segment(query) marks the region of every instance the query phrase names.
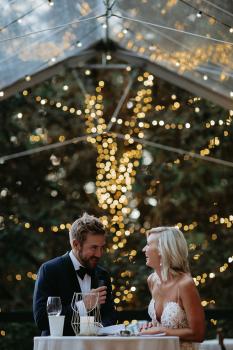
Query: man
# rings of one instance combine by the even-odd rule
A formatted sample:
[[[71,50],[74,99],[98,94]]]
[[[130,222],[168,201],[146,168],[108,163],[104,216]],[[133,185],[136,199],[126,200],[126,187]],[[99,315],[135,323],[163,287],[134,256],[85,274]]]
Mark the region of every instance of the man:
[[[72,225],[69,234],[70,242],[72,250],[64,255],[51,260],[43,264],[39,270],[35,287],[33,299],[33,308],[34,318],[38,328],[42,331],[42,335],[49,335],[49,326],[46,305],[48,296],[60,296],[62,304],[62,314],[65,315],[65,321],[63,335],[74,335],[71,324],[72,312],[71,303],[74,292],[91,292],[99,295],[100,313],[103,326],[112,325],[115,321],[115,316],[114,305],[112,299],[112,291],[109,273],[98,265],[99,260],[103,254],[105,246],[105,231],[101,222],[96,218],[85,213],[82,217],[76,220]],[[82,301],[91,308],[93,302],[94,306],[95,300],[89,300]]]

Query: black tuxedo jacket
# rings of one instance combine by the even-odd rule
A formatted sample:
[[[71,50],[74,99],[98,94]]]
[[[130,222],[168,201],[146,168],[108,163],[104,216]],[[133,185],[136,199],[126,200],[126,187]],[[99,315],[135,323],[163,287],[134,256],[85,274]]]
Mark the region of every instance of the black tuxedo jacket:
[[[78,280],[73,264],[68,253],[66,254],[51,260],[45,263],[40,267],[35,285],[33,300],[33,312],[35,321],[38,327],[42,331],[42,335],[49,335],[49,326],[46,305],[48,296],[60,296],[62,304],[62,315],[65,315],[65,321],[63,335],[74,335],[74,334],[71,324],[72,312],[71,303],[74,292],[81,292],[80,286]],[[110,277],[106,270],[97,265],[94,275],[91,280],[91,288],[97,288],[100,284],[107,286],[107,296],[105,304],[101,305],[100,309],[101,319],[104,326],[113,325],[116,321],[116,316],[112,296],[112,291]]]

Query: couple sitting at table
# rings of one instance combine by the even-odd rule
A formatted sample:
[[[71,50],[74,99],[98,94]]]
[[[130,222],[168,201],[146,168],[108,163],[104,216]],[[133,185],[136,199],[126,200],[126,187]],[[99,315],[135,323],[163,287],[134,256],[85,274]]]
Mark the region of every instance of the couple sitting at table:
[[[100,220],[87,214],[85,214],[73,223],[69,233],[72,250],[64,255],[44,263],[40,268],[35,286],[33,301],[33,309],[35,321],[44,336],[49,334],[49,325],[46,309],[47,297],[52,296],[60,296],[62,303],[62,314],[65,315],[64,335],[74,335],[71,325],[72,312],[71,303],[74,292],[90,292],[95,293],[99,295],[100,312],[103,326],[107,326],[116,323],[116,316],[112,296],[111,283],[109,273],[98,265],[99,260],[103,254],[105,246],[105,230]],[[146,264],[155,271],[148,278],[148,284],[152,297],[148,310],[150,316],[152,320],[147,329],[142,329],[142,334],[149,334],[164,333],[171,336],[178,336],[183,340],[202,342],[204,335],[204,315],[199,296],[192,278],[189,273],[187,244],[183,235],[177,227],[159,227],[150,230],[147,236],[147,243],[143,250],[146,256]],[[88,299],[88,306],[93,302]]]

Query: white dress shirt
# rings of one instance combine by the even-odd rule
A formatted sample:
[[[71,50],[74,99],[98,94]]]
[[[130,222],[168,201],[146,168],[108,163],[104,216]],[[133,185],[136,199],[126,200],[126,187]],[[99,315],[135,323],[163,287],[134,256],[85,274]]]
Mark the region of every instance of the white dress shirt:
[[[91,278],[87,273],[82,280],[77,273],[77,276],[81,290],[82,293],[86,293],[90,292],[91,288]],[[77,302],[76,305],[78,309],[79,313],[80,316],[84,316],[84,317],[88,315],[88,312],[83,301],[82,302],[81,300]],[[69,254],[70,257],[74,267],[75,271],[79,269],[81,265],[81,264],[77,259],[74,254],[72,250],[71,250]]]
[[[82,293],[85,293],[90,292],[91,288],[91,278],[87,273],[84,277],[83,280],[77,275],[77,276],[81,290]],[[73,253],[72,249],[69,254],[70,257],[73,264],[75,270],[77,270],[82,266],[81,264],[77,259]]]

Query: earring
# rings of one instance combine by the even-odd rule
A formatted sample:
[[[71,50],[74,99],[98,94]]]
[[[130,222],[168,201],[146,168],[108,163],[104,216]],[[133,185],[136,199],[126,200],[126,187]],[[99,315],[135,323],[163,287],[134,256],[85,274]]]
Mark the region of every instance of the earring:
[[[159,262],[160,268],[162,266],[162,262],[161,255],[159,252],[158,255],[160,260],[160,264]]]

